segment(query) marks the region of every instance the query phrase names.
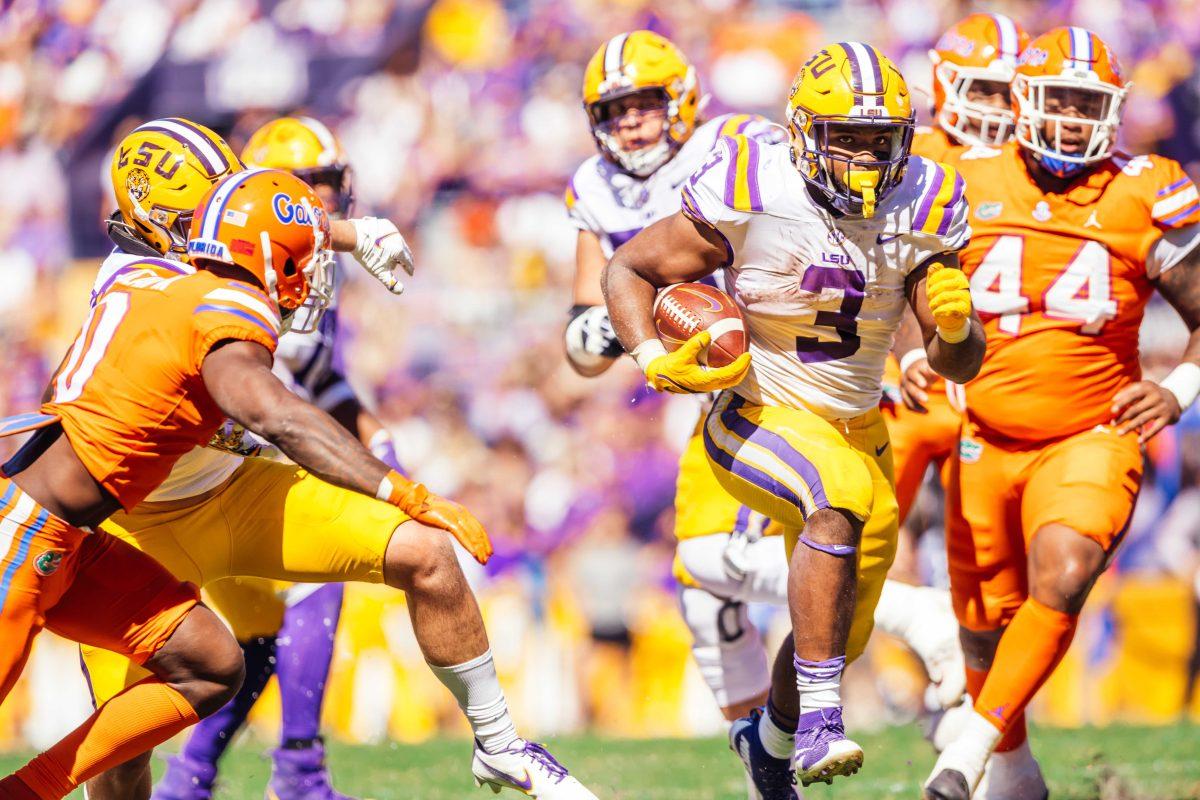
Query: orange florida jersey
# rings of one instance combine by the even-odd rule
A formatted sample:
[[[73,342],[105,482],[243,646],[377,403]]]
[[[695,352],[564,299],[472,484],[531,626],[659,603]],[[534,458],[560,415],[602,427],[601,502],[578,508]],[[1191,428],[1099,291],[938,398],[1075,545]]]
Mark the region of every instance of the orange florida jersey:
[[[1118,389],[1140,379],[1138,344],[1140,323],[1157,275],[1175,265],[1192,248],[1200,231],[1200,195],[1176,161],[1156,156],[1114,156],[1061,194],[1044,193],[1032,180],[1015,141],[997,149],[978,147],[957,150],[947,158],[966,179],[973,237],[959,257],[970,279],[974,304],[984,322],[988,343],[981,374],[967,385],[966,396],[970,417],[984,429],[1017,440],[1042,441],[1071,435],[1112,421],[1111,402]]]
[[[922,126],[917,128],[913,136],[912,153],[934,161],[945,161],[952,151],[963,148],[940,127],[936,126],[930,127]]]
[[[66,437],[90,474],[128,511],[166,478],[177,460],[195,446],[206,444],[225,417],[205,388],[199,369],[214,344],[229,339],[257,342],[273,352],[280,332],[280,318],[267,296],[250,285],[170,261],[145,259],[132,261],[114,274],[94,295],[92,310],[53,380],[53,396],[41,409],[60,416]]]

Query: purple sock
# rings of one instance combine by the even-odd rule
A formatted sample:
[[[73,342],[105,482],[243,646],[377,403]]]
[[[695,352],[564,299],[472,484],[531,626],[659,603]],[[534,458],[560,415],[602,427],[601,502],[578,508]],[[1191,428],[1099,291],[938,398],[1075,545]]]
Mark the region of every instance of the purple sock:
[[[326,584],[297,603],[288,607],[278,636],[276,669],[281,693],[282,721],[281,741],[286,745],[289,741],[315,739],[319,734],[322,703],[334,647],[334,637],[342,604],[344,589],[343,584]]]
[[[276,639],[272,637],[263,637],[241,644],[246,664],[246,677],[240,689],[233,699],[216,712],[198,723],[183,748],[182,755],[193,760],[215,765],[245,721],[250,710],[257,700],[275,669],[274,658]]]

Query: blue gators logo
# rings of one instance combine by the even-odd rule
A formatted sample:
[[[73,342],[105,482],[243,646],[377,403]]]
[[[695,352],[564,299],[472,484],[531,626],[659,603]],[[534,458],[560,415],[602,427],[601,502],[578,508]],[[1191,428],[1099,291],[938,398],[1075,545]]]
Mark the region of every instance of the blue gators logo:
[[[277,218],[282,224],[295,224],[309,226],[313,225],[313,218],[308,208],[304,204],[293,202],[291,196],[283,192],[275,194],[272,200],[272,207]]]

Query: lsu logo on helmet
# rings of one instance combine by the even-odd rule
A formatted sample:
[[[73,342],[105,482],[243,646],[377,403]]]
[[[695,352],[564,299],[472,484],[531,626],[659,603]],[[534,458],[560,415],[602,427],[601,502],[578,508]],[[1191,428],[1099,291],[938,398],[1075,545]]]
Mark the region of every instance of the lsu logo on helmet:
[[[699,101],[699,87],[695,69],[677,47],[667,39],[652,31],[638,30],[620,34],[605,42],[592,57],[585,70],[582,95],[594,138],[601,153],[628,173],[641,177],[647,177],[672,158],[679,148],[694,132]],[[641,113],[661,113],[663,117],[663,132],[654,144],[633,150],[622,147],[617,131],[627,113],[618,102],[635,95],[643,95],[654,107],[642,107]]]
[[[243,168],[236,156],[222,138],[206,127],[182,118],[164,118],[150,121],[136,128],[117,145],[111,167],[111,179],[119,211],[108,221],[110,234],[116,233],[148,246],[159,254],[182,258],[186,256],[187,233],[193,212],[201,198],[219,179]]]
[[[332,255],[329,251],[329,219],[320,200],[311,188],[299,178],[285,171],[252,168],[223,179],[206,194],[198,206],[189,231],[188,251],[194,261],[211,261],[240,267],[250,273],[278,306],[283,319],[290,321],[302,306],[306,308],[304,333],[315,329],[321,316],[332,300]]]
[[[348,214],[353,202],[353,173],[341,143],[328,127],[313,117],[282,117],[264,124],[252,134],[241,154],[242,161],[248,166],[287,170],[314,187],[328,187],[330,193],[324,196],[327,209],[336,219]]]
[[[933,67],[933,114],[940,127],[961,145],[997,146],[1004,143],[1012,134],[1016,116],[1010,107],[998,108],[971,98],[973,85],[985,82],[1010,85],[1018,59],[1029,41],[1029,34],[1009,17],[1001,14],[976,13],[969,16],[949,28],[929,52]]]
[[[802,66],[791,87],[786,113],[795,161],[802,176],[843,213],[872,217],[877,203],[901,182],[910,152],[915,119],[907,84],[896,66],[873,46],[859,42],[840,42],[821,49]],[[865,128],[886,135],[889,141],[885,158],[863,159],[833,152],[831,145],[834,132]]]
[[[1017,113],[1015,138],[1052,174],[1066,178],[1110,157],[1114,150],[1124,102],[1128,90],[1119,63],[1108,45],[1094,33],[1079,27],[1059,27],[1034,39],[1023,52],[1015,69],[1012,91]]]

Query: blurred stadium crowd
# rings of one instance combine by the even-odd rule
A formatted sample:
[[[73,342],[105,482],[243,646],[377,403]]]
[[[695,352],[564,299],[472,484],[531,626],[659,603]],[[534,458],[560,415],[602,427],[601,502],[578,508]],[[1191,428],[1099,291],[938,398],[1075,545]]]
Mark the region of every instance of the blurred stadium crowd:
[[[377,399],[380,416],[393,428],[403,460],[423,482],[473,508],[497,541],[497,559],[474,575],[517,716],[547,733],[591,726],[627,736],[713,730],[715,711],[688,658],[686,630],[673,611],[671,515],[676,455],[697,413],[689,401],[647,395],[636,370],[619,368],[592,382],[574,376],[560,352],[572,277],[575,235],[560,201],[568,177],[594,147],[578,97],[583,65],[603,38],[644,26],[670,35],[699,67],[709,115],[736,109],[777,117],[794,70],[818,44],[854,34],[894,57],[916,88],[931,82],[926,50],[944,28],[977,6],[942,0],[764,0],[435,0],[5,0],[0,18],[0,333],[0,416],[31,410],[82,315],[97,260],[106,250],[100,220],[112,207],[105,188],[112,143],[146,117],[185,115],[221,131],[239,151],[248,133],[271,116],[298,111],[318,116],[339,134],[354,166],[358,210],[396,219],[414,246],[419,272],[398,300],[350,269],[342,290],[343,355],[353,382]],[[1063,723],[1172,719],[1194,703],[1196,602],[1200,594],[1200,424],[1195,413],[1153,443],[1151,479],[1143,489],[1132,532],[1037,719]],[[1175,157],[1200,179],[1200,2],[1194,0],[1048,0],[989,4],[1038,32],[1066,21],[1092,28],[1116,48],[1136,85],[1125,114],[1126,147]],[[356,740],[429,736],[447,716],[400,612],[368,587],[348,592],[342,649],[327,710],[337,733]],[[897,720],[918,707],[920,683],[905,655],[882,641],[858,673],[862,696],[878,695]],[[75,662],[69,657],[35,661],[28,690],[0,712],[0,743],[48,737],[35,718],[48,701],[36,685]],[[899,567],[934,584],[942,580],[939,499],[931,490],[909,526],[915,543]],[[1161,302],[1148,312],[1142,347],[1150,374],[1181,352],[1185,330]]]

